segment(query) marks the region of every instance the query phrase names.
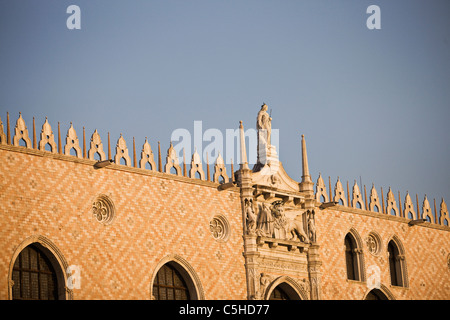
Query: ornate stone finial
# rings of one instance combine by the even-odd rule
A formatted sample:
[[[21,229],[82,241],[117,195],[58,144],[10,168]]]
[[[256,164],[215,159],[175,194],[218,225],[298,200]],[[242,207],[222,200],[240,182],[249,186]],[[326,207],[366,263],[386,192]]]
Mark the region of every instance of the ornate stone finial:
[[[347,201],[345,197],[345,193],[341,182],[339,176],[335,186],[334,191],[335,192],[334,201],[339,203],[340,201],[341,200],[344,206],[347,206]]]
[[[45,151],[45,147],[48,143],[50,145],[52,154],[53,153],[57,153],[57,146],[54,139],[54,135],[52,131],[52,129],[48,121],[47,116],[45,122],[43,125],[41,132],[41,139],[39,143],[39,149]]]
[[[198,172],[201,180],[205,180],[205,176],[204,172],[202,168],[202,162],[199,154],[198,153],[196,147],[195,150],[192,156],[191,163],[191,168],[189,172],[190,179],[191,178],[195,178],[195,174]]]
[[[220,152],[219,152],[215,162],[214,168],[214,172],[213,181],[218,183],[221,176],[222,176],[224,184],[225,182],[226,184],[229,180],[229,177],[227,176],[225,164]]]
[[[142,147],[140,164],[140,168],[144,169],[146,165],[146,163],[149,163],[152,171],[157,171],[156,165],[154,161],[154,156],[150,145],[148,141],[146,136],[145,141],[143,147]]]
[[[361,207],[361,209],[364,209],[364,203],[362,199],[362,195],[358,186],[356,180],[354,181],[353,192],[352,203],[352,207],[356,208],[358,203]]]
[[[91,160],[95,160],[95,154],[98,153],[100,157],[100,161],[102,161],[106,160],[106,156],[104,150],[103,151],[103,146],[100,135],[99,134],[96,128],[94,132],[92,135],[90,144],[90,148],[88,154],[88,158]]]
[[[422,205],[422,218],[425,219],[429,218],[429,222],[434,223],[435,223],[431,208],[428,200],[426,194]]]
[[[117,143],[116,148],[115,163],[120,165],[120,161],[123,157],[124,158],[126,163],[125,165],[129,167],[131,167],[131,159],[129,155],[129,152],[127,147],[126,142],[121,133]]]
[[[14,139],[13,140],[13,145],[16,146],[20,146],[20,140],[24,139],[27,148],[31,148],[32,146],[31,139],[30,141],[28,130],[22,117],[21,112],[19,112],[19,117],[16,123]],[[9,114],[8,116],[8,125],[9,123]],[[9,138],[7,138],[7,139],[9,143]],[[8,132],[9,134],[9,130],[8,128]]]
[[[324,200],[324,202],[328,202],[328,197],[325,184],[323,179],[321,175],[321,173],[319,173],[319,176],[317,180],[316,187],[316,201],[321,201],[321,197],[323,196]]]
[[[410,196],[408,190],[407,193],[405,197],[404,210],[404,214],[405,218],[408,218],[413,220],[417,219],[413,204]],[[409,217],[409,214],[411,214],[411,217]]]
[[[391,214],[396,216],[400,216],[394,195],[391,189],[391,187],[389,187],[389,190],[387,196],[387,207],[386,212],[387,214]]]
[[[174,167],[176,171],[176,175],[181,176],[182,176],[181,167],[179,166],[179,162],[178,157],[174,148],[172,142],[170,142],[170,146],[167,153],[165,169],[165,173],[170,173],[171,168]]]
[[[64,150],[64,154],[66,155],[70,155],[70,152],[72,148],[76,151],[76,155],[78,158],[82,158],[82,154],[81,149],[79,145],[79,141],[74,128],[73,127],[72,123],[71,121],[66,138],[66,144]]]

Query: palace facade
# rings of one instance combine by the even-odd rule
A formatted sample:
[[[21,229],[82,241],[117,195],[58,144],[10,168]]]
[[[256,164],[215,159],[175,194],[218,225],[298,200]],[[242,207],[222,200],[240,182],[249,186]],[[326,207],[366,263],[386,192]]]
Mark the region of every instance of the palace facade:
[[[258,161],[251,169],[248,164],[243,124],[240,123],[240,164],[228,168],[221,157],[205,168],[198,154],[194,153],[189,165],[181,161],[171,144],[163,163],[159,144],[155,153],[147,139],[138,154],[133,140],[132,151],[120,135],[112,155],[109,135],[105,146],[97,130],[86,144],[85,129],[81,140],[72,125],[62,141],[59,126],[56,136],[47,118],[37,136],[35,123],[30,131],[20,113],[13,129],[7,113],[6,125],[0,120],[0,299],[161,299],[253,300],[276,299],[352,299],[450,299],[450,219],[445,201],[431,203],[425,196],[421,204],[407,193],[403,199],[389,189],[386,193],[354,184],[350,189],[339,180],[332,186],[320,176],[314,183],[309,172],[305,137],[301,137],[302,161],[302,181],[295,181],[287,175],[271,141],[271,119],[264,104],[257,116],[258,142]]]

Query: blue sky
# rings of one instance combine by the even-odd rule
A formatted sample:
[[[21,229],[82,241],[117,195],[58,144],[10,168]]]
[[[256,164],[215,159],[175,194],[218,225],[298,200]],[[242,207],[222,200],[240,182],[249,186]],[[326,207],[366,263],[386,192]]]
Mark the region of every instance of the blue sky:
[[[71,121],[81,139],[83,125],[88,139],[96,128],[105,142],[110,131],[113,147],[122,132],[130,149],[135,136],[138,155],[146,136],[155,152],[159,140],[164,158],[173,131],[181,127],[193,132],[194,121],[201,120],[203,129],[236,129],[241,119],[246,129],[255,127],[257,113],[263,101],[272,109],[273,127],[280,130],[279,156],[288,174],[299,182],[301,178],[301,134],[305,134],[312,180],[316,181],[320,171],[327,182],[330,175],[333,187],[339,175],[343,183],[362,180],[369,190],[373,183],[386,194],[389,187],[404,199],[407,190],[414,198],[417,193],[421,207],[425,194],[439,206],[442,197],[450,202],[450,132],[448,128],[450,116],[450,1],[370,1],[358,0],[336,1],[213,0],[155,1],[19,1],[5,0],[0,2],[0,116],[4,123],[8,111],[13,126],[20,110],[30,129],[34,115],[39,132],[46,116],[56,133],[58,120],[64,137]],[[66,28],[67,8],[72,3],[81,8],[81,30],[70,30]],[[373,3],[381,8],[381,30],[368,30],[366,8]]]

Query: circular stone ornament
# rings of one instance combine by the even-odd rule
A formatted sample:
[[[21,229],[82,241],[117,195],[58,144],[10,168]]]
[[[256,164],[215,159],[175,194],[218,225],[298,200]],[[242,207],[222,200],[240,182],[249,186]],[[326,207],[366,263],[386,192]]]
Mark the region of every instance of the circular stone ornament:
[[[218,241],[227,241],[229,237],[230,229],[229,223],[225,217],[221,215],[217,215],[210,221],[209,225],[209,229],[214,239]]]
[[[113,203],[109,197],[105,195],[99,195],[94,202],[92,206],[92,212],[97,221],[105,225],[107,225],[111,224],[115,216],[115,208]]]

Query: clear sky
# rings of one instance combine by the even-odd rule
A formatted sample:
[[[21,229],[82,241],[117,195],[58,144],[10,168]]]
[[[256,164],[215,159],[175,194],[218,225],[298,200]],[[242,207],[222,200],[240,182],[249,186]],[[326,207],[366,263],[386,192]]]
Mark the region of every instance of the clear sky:
[[[438,208],[442,197],[450,204],[450,17],[450,1],[314,0],[307,1],[243,0],[86,1],[82,0],[25,1],[1,0],[0,5],[0,116],[4,123],[8,112],[13,127],[20,110],[30,130],[35,116],[38,134],[47,116],[55,134],[60,121],[63,140],[72,121],[80,139],[85,125],[88,140],[96,128],[105,142],[110,131],[113,149],[121,132],[130,149],[135,136],[138,155],[146,136],[155,152],[160,140],[164,160],[173,130],[184,128],[193,133],[194,121],[201,120],[203,129],[216,128],[225,134],[226,129],[237,129],[241,119],[245,128],[255,128],[257,112],[264,101],[272,111],[272,127],[279,129],[279,156],[288,174],[299,182],[301,178],[301,133],[306,137],[310,170],[314,183],[321,172],[327,184],[330,175],[333,188],[338,176],[344,184],[362,180],[369,190],[373,182],[380,196],[381,186],[385,194],[390,186],[397,198],[399,190],[403,200],[407,190],[413,198],[418,194],[420,206],[426,193],[431,204],[435,197]],[[81,10],[81,30],[69,30],[66,25],[68,5],[77,4]],[[370,15],[366,11],[369,5],[378,5],[381,10],[381,30],[368,30],[366,22]]]

